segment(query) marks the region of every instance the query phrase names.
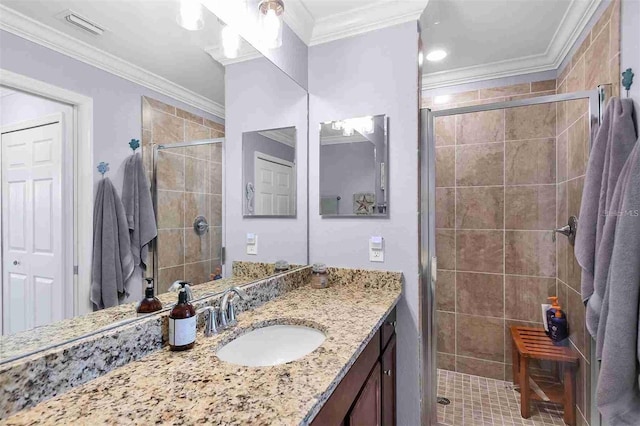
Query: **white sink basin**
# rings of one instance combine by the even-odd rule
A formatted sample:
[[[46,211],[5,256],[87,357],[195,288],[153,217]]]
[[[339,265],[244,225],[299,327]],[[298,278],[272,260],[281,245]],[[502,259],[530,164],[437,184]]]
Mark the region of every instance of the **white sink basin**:
[[[303,326],[289,325],[274,325],[257,329],[238,337],[221,348],[217,352],[218,358],[229,363],[247,366],[270,366],[287,363],[303,357],[313,351],[323,343],[326,338],[325,334],[315,329]]]

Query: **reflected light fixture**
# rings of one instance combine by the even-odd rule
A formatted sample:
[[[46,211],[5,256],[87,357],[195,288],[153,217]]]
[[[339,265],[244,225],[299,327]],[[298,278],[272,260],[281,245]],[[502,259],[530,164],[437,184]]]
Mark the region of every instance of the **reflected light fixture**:
[[[366,116],[362,117],[342,120],[332,122],[331,126],[333,130],[339,130],[343,132],[343,136],[352,136],[356,131],[362,135],[365,135],[374,133],[374,125],[372,116]]]
[[[202,29],[204,25],[202,5],[199,0],[180,0],[180,6],[179,13],[177,17],[177,22],[184,28],[190,31],[196,31]]]
[[[282,44],[282,34],[284,7],[284,0],[262,0],[259,4],[260,18],[260,22],[263,40],[266,47],[271,49],[280,47]]]
[[[225,57],[230,59],[237,58],[239,50],[240,44],[240,36],[231,26],[223,24],[221,32],[222,44],[223,53]]]
[[[428,61],[435,62],[443,60],[447,55],[447,52],[441,49],[437,49],[430,52],[425,56]]]

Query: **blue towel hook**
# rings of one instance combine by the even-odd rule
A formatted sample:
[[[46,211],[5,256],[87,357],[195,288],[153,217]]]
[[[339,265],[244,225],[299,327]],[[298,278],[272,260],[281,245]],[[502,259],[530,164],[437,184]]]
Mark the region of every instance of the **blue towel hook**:
[[[629,93],[631,86],[633,82],[634,74],[631,68],[627,68],[621,75],[622,75],[622,84],[625,89],[627,93],[627,97],[629,97]]]
[[[132,149],[134,153],[140,146],[140,141],[137,139],[131,139],[131,141],[129,143],[130,148]]]
[[[102,176],[103,179],[106,172],[107,173],[109,170],[109,163],[102,162],[101,161],[97,167],[97,168],[99,172]]]

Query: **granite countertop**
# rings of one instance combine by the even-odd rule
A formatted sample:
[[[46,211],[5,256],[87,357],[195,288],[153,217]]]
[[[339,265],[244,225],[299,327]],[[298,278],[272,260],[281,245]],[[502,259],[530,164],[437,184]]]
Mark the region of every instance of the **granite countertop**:
[[[0,361],[24,354],[53,345],[63,343],[71,339],[77,338],[126,321],[134,320],[136,316],[136,308],[139,302],[133,302],[67,319],[33,329],[7,336],[0,336]],[[239,286],[251,282],[253,278],[246,276],[236,276],[192,286],[194,298],[200,298],[207,294],[220,292],[231,286]],[[177,302],[177,293],[169,292],[157,296],[165,306]]]
[[[161,423],[184,424],[208,423],[219,424],[278,424],[287,425],[306,424],[314,417],[398,301],[401,291],[399,278],[396,283],[382,282],[378,285],[352,281],[348,284],[336,284],[328,289],[314,289],[307,285],[291,291],[253,310],[238,314],[238,327],[207,339],[199,330],[195,348],[185,352],[172,352],[165,348],[29,409],[17,413],[3,422],[10,425],[33,424],[142,424]],[[299,360],[273,367],[244,367],[220,361],[216,356],[216,349],[240,334],[269,324],[299,324],[317,328],[326,333],[327,339],[319,348]]]

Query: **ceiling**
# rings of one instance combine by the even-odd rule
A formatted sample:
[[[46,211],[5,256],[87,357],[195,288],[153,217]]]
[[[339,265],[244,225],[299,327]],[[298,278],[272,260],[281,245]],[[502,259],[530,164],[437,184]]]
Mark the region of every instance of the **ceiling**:
[[[598,6],[601,0],[430,0],[421,19],[422,39],[427,52],[433,49],[445,49],[449,55],[441,62],[425,62],[423,84],[426,89],[495,78],[557,69]]]

